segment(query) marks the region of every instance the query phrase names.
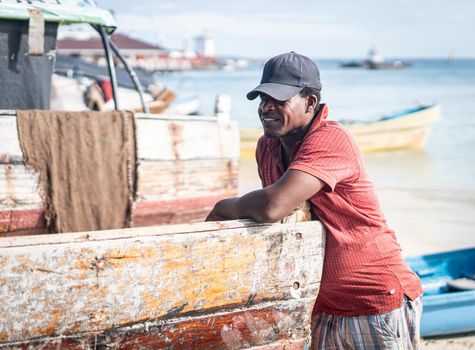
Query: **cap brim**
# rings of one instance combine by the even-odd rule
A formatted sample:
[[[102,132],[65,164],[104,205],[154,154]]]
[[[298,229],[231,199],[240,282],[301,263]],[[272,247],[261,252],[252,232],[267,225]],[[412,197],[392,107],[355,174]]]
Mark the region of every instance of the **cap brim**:
[[[253,100],[258,97],[260,93],[264,93],[279,101],[284,101],[288,100],[292,97],[299,93],[303,88],[295,86],[275,83],[263,83],[258,86],[247,94],[247,98],[250,100]]]

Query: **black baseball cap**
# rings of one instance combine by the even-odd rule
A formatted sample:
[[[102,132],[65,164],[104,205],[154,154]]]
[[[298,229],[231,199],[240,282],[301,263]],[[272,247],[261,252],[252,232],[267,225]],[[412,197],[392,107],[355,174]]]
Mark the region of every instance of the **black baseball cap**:
[[[319,70],[316,64],[310,58],[296,53],[292,52],[279,55],[274,57],[267,61],[264,67],[260,85],[247,94],[248,100],[254,100],[260,93],[264,93],[280,101],[285,101],[289,99],[300,92],[303,88],[308,87],[320,90],[322,89]]]

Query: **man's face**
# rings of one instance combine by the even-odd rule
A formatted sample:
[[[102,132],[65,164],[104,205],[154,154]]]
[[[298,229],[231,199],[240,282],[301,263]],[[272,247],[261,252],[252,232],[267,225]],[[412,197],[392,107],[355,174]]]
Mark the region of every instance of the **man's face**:
[[[308,121],[305,117],[307,106],[307,98],[302,97],[298,94],[286,101],[279,101],[266,94],[262,93],[260,95],[260,103],[258,109],[258,113],[263,126],[265,135],[270,138],[279,138],[288,135],[305,127]]]

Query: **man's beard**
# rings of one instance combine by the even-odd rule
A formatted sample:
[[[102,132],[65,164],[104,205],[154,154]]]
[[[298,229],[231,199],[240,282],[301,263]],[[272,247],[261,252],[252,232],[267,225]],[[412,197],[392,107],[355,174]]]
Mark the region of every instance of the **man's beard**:
[[[264,128],[264,134],[267,138],[274,139],[275,139],[279,138],[279,136],[277,132],[275,131],[271,131],[267,130],[267,132]]]

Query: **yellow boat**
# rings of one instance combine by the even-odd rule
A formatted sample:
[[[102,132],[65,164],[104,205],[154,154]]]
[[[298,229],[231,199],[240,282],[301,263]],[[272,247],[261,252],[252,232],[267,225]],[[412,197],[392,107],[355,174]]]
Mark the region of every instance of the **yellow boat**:
[[[358,144],[363,152],[387,151],[399,149],[419,149],[423,148],[432,127],[433,123],[440,119],[441,112],[439,105],[430,105],[428,106],[420,106],[394,114],[386,116],[374,121],[347,121],[341,120],[340,122],[348,128],[355,137]],[[258,139],[262,134],[262,130],[256,129],[240,129],[241,147],[241,158],[248,159],[254,157],[255,148]]]

